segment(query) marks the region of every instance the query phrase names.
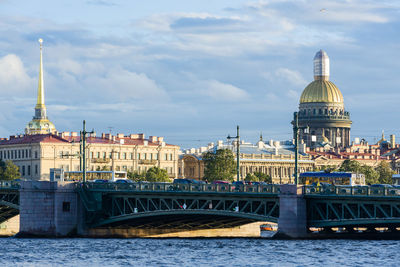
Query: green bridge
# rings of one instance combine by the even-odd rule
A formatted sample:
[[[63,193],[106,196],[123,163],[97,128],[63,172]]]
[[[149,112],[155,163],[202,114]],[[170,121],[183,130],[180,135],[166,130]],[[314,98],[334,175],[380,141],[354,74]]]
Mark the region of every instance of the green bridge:
[[[56,207],[53,216],[63,216],[64,220],[68,220],[68,212],[72,211],[76,213],[82,229],[126,229],[130,228],[141,229],[173,229],[198,230],[231,228],[255,222],[269,222],[278,223],[280,229],[290,229],[286,232],[295,232],[304,228],[306,232],[313,228],[330,229],[340,227],[350,232],[363,227],[368,229],[383,227],[395,232],[400,225],[400,189],[392,187],[346,186],[315,187],[311,186],[279,185],[257,185],[235,186],[227,184],[181,184],[159,183],[79,183],[69,184],[69,190],[58,187],[56,182],[22,182],[21,189],[19,183],[0,182],[0,224],[21,212],[27,219],[33,213],[26,209],[40,210],[41,201],[29,201],[30,196],[26,195],[24,205],[18,200],[25,192],[34,193],[39,190],[45,201],[55,195],[53,202]],[[68,193],[70,199],[76,195],[76,205],[62,197]],[[40,189],[35,183],[49,183],[48,187]],[[25,222],[21,220],[21,229]],[[58,197],[59,192],[64,193]]]

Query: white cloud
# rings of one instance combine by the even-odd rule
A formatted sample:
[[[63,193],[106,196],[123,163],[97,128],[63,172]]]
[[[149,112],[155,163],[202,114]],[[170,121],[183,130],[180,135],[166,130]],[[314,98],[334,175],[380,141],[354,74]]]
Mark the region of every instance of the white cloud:
[[[19,57],[13,54],[10,54],[0,58],[0,86],[2,94],[15,94],[16,91],[24,91],[30,88],[33,84],[33,79],[29,77],[24,66],[24,65]]]
[[[113,69],[101,76],[92,76],[87,78],[84,83],[86,88],[90,88],[107,97],[107,99],[112,99],[122,101],[129,101],[133,99],[148,100],[154,100],[159,99],[160,102],[168,101],[168,96],[164,89],[158,86],[155,81],[151,79],[144,73],[137,73],[122,69]]]
[[[247,92],[242,89],[239,88],[230,84],[223,83],[215,80],[211,80],[204,83],[205,89],[204,87],[203,94],[204,94],[212,98],[221,102],[242,101],[248,100],[249,96]]]
[[[294,85],[301,86],[303,86],[307,84],[307,82],[303,77],[300,72],[286,68],[280,68],[275,71],[275,76],[278,78],[284,79]]]

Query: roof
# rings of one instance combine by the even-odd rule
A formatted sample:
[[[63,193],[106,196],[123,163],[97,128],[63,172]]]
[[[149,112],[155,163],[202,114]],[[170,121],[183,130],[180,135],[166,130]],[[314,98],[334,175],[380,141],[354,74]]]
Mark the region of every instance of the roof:
[[[333,103],[343,103],[343,98],[342,94],[335,84],[330,81],[326,80],[315,80],[309,84],[304,90],[300,98],[300,103],[326,102]]]
[[[24,135],[20,137],[11,137],[8,139],[0,140],[0,146],[3,145],[28,144],[35,143],[76,143],[80,142],[80,136],[69,136],[61,137],[57,135],[51,134],[37,134],[35,135]],[[99,137],[87,137],[86,142],[89,144],[109,144],[132,145],[138,145],[143,146],[146,141],[148,146],[158,146],[162,144],[162,142],[152,142],[146,139],[132,139],[128,137],[111,139]],[[169,144],[165,144],[165,146],[176,146]]]

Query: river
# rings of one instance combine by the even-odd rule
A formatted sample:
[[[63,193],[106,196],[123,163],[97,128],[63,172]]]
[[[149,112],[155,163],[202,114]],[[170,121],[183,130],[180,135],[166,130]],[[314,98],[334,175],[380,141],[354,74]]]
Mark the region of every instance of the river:
[[[0,247],[2,252],[0,258],[0,266],[99,266],[105,267],[112,266],[232,266],[380,266],[400,266],[400,241],[387,240],[383,241],[372,240],[275,240],[264,238],[208,239],[87,239],[83,238],[65,239],[36,239],[0,238]]]

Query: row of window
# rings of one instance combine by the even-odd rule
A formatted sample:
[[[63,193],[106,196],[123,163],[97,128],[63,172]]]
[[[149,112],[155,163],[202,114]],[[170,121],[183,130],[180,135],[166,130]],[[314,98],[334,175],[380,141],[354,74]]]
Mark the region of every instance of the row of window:
[[[147,172],[147,170],[154,166],[138,166],[138,171],[139,173],[143,172]],[[118,171],[128,171],[128,166],[124,165],[122,166],[115,166],[115,170]],[[63,169],[65,171],[70,171],[69,169],[69,165],[59,165],[59,168]],[[173,172],[173,168],[171,167],[164,167],[165,170],[170,174],[174,173]],[[79,171],[80,169],[79,165],[75,165],[74,167],[74,171]],[[96,170],[96,166],[91,166],[91,171],[95,171]],[[134,171],[133,167],[130,167],[129,169],[130,171]]]
[[[20,172],[22,177],[26,176],[30,176],[31,174],[31,165],[21,165],[23,166],[18,166],[19,168],[19,172]],[[39,174],[39,167],[36,163],[36,165],[34,165],[34,174],[37,175]]]
[[[20,149],[16,150],[4,150],[0,151],[0,159],[8,160],[17,159],[28,159],[32,158],[32,151],[29,149]],[[38,151],[35,151],[34,154],[34,158],[37,159],[38,157]]]
[[[94,159],[96,158],[101,159],[105,159],[107,158],[112,159],[114,153],[114,159],[130,160],[134,159],[134,153],[120,152],[91,152],[90,156]],[[140,160],[158,160],[159,158],[159,154],[157,153],[137,153],[137,159]],[[168,160],[172,161],[173,159],[173,154],[171,153],[165,153],[164,156],[164,160],[168,161]]]

